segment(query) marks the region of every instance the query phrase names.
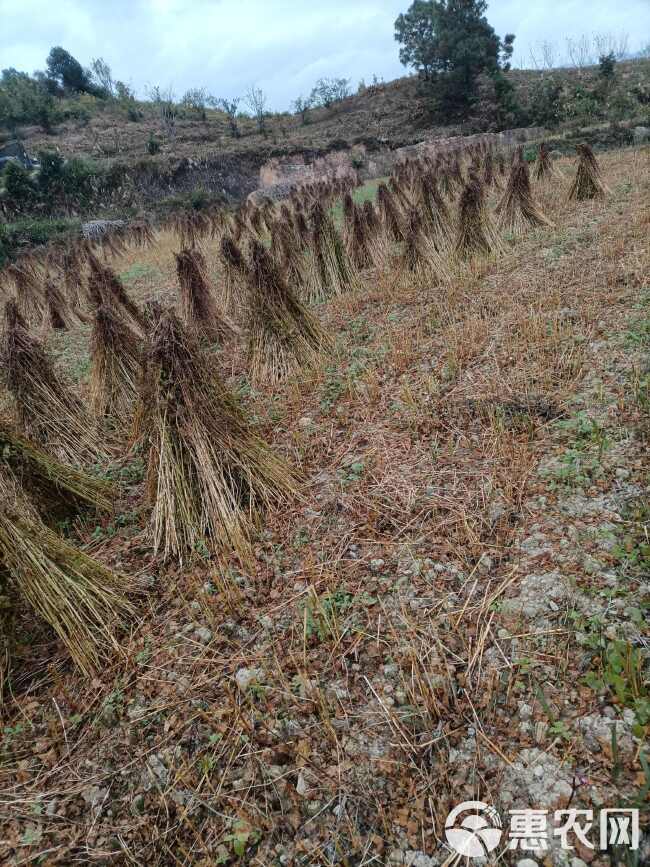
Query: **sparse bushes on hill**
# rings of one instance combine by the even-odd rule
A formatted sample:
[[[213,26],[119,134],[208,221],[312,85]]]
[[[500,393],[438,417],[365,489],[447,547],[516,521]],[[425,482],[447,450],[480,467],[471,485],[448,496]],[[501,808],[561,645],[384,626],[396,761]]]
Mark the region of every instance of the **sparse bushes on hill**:
[[[13,69],[4,69],[0,81],[0,127],[4,127],[13,132],[21,125],[30,124],[38,124],[46,132],[50,131],[55,122],[56,116],[54,100],[43,83],[37,81],[26,74]]]
[[[81,225],[79,219],[58,218],[60,219],[24,219],[9,223],[0,223],[0,267],[7,263],[21,250],[27,249],[73,238],[79,234]]]
[[[311,105],[317,107],[330,108],[337,102],[341,101],[350,95],[349,86],[349,79],[341,78],[321,78],[316,83],[311,93],[309,101]]]
[[[240,98],[238,97],[231,99],[222,98],[213,101],[215,107],[223,111],[226,115],[232,137],[238,139],[241,135],[238,123],[238,109]]]
[[[65,161],[60,154],[54,151],[41,151],[39,155],[40,169],[37,173],[32,173],[13,161],[8,163],[4,170],[4,192],[2,200],[9,213],[22,213],[36,205],[47,214],[62,210],[82,211],[89,206],[98,192],[112,192],[122,180],[121,170],[112,168],[103,168],[88,159],[77,158]]]
[[[300,115],[302,126],[309,124],[309,110],[312,106],[311,99],[298,96],[291,105],[296,114]]]
[[[160,152],[161,148],[161,144],[157,138],[151,133],[147,142],[147,153],[152,156],[153,156]]]
[[[6,197],[19,206],[26,206],[32,203],[36,196],[36,189],[30,172],[20,164],[14,161],[9,161],[4,170],[4,182]]]

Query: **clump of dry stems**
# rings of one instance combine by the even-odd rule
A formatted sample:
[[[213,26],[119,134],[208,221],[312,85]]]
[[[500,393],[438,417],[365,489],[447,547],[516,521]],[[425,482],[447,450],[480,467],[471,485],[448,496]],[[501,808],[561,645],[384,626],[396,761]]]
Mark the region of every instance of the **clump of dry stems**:
[[[546,142],[542,142],[539,146],[535,165],[534,176],[537,181],[545,181],[557,174],[550,156],[550,150]]]
[[[424,224],[420,210],[413,206],[408,212],[405,233],[405,239],[399,261],[398,268],[421,280],[425,280],[431,285],[438,285],[448,280],[449,275],[444,263],[431,241],[424,232]]]
[[[93,463],[104,454],[98,435],[82,402],[56,374],[52,363],[41,344],[29,334],[26,324],[19,312],[15,301],[11,300],[5,305],[5,318],[6,324],[2,353],[3,371],[7,387],[12,396],[21,428],[25,433],[63,461],[74,464]]]
[[[596,158],[590,145],[583,143],[576,146],[579,159],[577,171],[569,192],[569,200],[581,201],[596,198],[603,198],[609,191],[604,182]]]
[[[320,353],[329,346],[329,341],[319,322],[307,308],[302,305],[265,249],[258,241],[252,241],[251,246],[251,267],[249,273],[249,358],[253,379],[276,381],[283,378],[298,366],[314,363]]]
[[[460,197],[456,228],[456,241],[454,251],[457,258],[466,259],[482,255],[489,255],[500,251],[502,246],[487,209],[485,191],[479,178],[474,175],[470,175],[464,187]]]
[[[137,399],[142,370],[141,338],[130,327],[114,308],[103,303],[95,312],[91,341],[91,362],[90,395],[94,414],[99,418],[109,417],[126,422],[130,417]]]
[[[78,666],[89,676],[121,650],[115,635],[115,628],[133,613],[127,597],[130,581],[125,577],[115,573],[55,534],[41,519],[33,504],[23,491],[6,463],[0,460],[0,573],[6,575],[9,594],[23,598],[55,631]]]
[[[50,278],[45,283],[44,291],[45,311],[44,323],[54,330],[68,330],[71,323],[71,319],[65,299],[58,287]]]
[[[240,320],[244,315],[247,308],[246,288],[248,271],[248,265],[241,250],[230,233],[225,233],[221,239],[220,248],[220,259],[222,267],[222,279],[220,283],[222,295],[222,307],[228,314],[237,316]]]
[[[62,463],[33,441],[23,436],[7,420],[0,418],[0,460],[12,474],[23,489],[27,492],[34,503],[45,516],[54,508],[62,504],[78,507],[83,506],[109,512],[116,497],[116,492],[112,484],[104,479],[93,477],[78,469]]]
[[[305,295],[310,302],[319,302],[330,296],[339,295],[352,288],[354,278],[350,262],[343,242],[331,219],[321,202],[316,202],[312,210],[310,243],[308,244],[305,271]]]
[[[517,236],[524,234],[528,229],[543,226],[553,226],[552,222],[546,217],[537,204],[532,193],[528,165],[524,159],[518,159],[513,163],[505,191],[496,209],[499,219],[499,227]]]
[[[100,306],[101,304],[116,305],[132,322],[143,333],[146,329],[145,318],[141,309],[129,296],[122,282],[112,269],[99,262],[95,256],[90,255],[88,259],[90,267],[90,274],[88,284],[89,295],[94,306]]]
[[[159,319],[152,334],[140,412],[140,437],[148,453],[148,494],[153,507],[151,521],[155,550],[167,557],[186,558],[208,546],[219,549],[232,549],[244,556],[248,554],[250,534],[257,508],[283,498],[295,488],[295,481],[290,470],[252,431],[248,421],[210,362],[172,311],[166,311]]]
[[[208,279],[205,259],[197,248],[190,249],[186,248],[176,255],[177,274],[180,288],[181,307],[183,320],[187,328],[209,341],[223,343],[233,338],[236,332],[234,327],[220,311],[215,299]]]

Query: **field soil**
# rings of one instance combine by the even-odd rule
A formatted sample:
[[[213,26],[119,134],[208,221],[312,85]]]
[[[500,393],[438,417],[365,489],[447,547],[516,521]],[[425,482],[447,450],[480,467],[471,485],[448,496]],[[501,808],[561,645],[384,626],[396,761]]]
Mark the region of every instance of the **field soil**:
[[[650,150],[608,152],[599,158],[610,192],[604,201],[568,202],[574,161],[557,160],[561,176],[534,190],[554,225],[505,242],[503,256],[457,268],[449,286],[416,283],[393,271],[368,275],[360,290],[315,308],[335,347],[322,366],[274,387],[250,387],[244,345],[221,349],[215,359],[253,418],[258,432],[301,474],[301,494],[288,509],[264,515],[251,564],[200,557],[183,569],[153,559],[143,496],[143,465],[135,454],[113,470],[123,482],[122,500],[108,519],[83,518],[68,531],[95,556],[138,579],[138,618],[123,631],[121,657],[89,682],[74,671],[53,636],[25,620],[16,650],[11,690],[2,708],[0,783],[0,861],[5,864],[272,865],[435,865],[464,863],[445,846],[445,817],[457,803],[478,799],[496,807],[509,827],[508,810],[527,809],[554,810],[638,806],[643,830],[648,828],[650,686],[648,682],[650,353]],[[153,248],[129,252],[113,264],[137,300],[176,298],[175,237],[164,231]],[[591,850],[570,834],[571,852],[549,831],[548,850],[506,853],[503,862],[602,867],[650,863],[650,837],[644,833],[637,856],[621,847],[599,852],[595,817]],[[89,364],[86,327],[48,339],[59,366],[86,393]],[[215,247],[205,243],[214,282],[220,281]]]

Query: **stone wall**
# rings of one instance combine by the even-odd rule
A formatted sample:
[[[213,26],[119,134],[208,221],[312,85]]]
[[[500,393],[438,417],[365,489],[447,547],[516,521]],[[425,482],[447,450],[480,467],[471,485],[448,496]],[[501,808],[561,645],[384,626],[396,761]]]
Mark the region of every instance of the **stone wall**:
[[[467,146],[482,140],[490,140],[501,146],[509,146],[544,137],[544,128],[531,127],[500,132],[466,136],[438,137],[424,140],[416,144],[392,150],[386,149],[368,154],[364,145],[359,145],[350,150],[334,151],[309,163],[300,155],[272,159],[261,166],[259,174],[259,188],[250,194],[251,201],[258,202],[267,197],[275,200],[287,197],[294,186],[321,178],[342,175],[359,168],[363,181],[388,175],[398,163],[415,158],[425,153],[434,154],[460,146]]]

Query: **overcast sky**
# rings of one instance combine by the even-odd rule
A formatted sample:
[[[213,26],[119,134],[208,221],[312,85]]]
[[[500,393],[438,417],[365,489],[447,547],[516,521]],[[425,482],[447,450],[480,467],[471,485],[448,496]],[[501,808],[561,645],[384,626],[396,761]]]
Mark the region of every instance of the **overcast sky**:
[[[13,67],[30,72],[44,68],[49,47],[60,44],[87,66],[94,57],[105,58],[116,77],[128,82],[143,96],[147,85],[171,86],[179,96],[189,87],[204,86],[218,98],[241,95],[252,83],[261,87],[269,94],[269,108],[284,110],[298,94],[308,95],[315,80],[324,76],[351,78],[354,89],[362,78],[370,82],[374,74],[387,81],[404,74],[394,37],[394,18],[410,6],[410,0],[223,0],[0,0],[0,68]],[[632,51],[650,43],[650,0],[491,0],[487,17],[499,35],[515,32],[515,57],[519,65],[530,65],[529,47],[550,39],[564,53],[565,38],[596,32],[629,33]]]

